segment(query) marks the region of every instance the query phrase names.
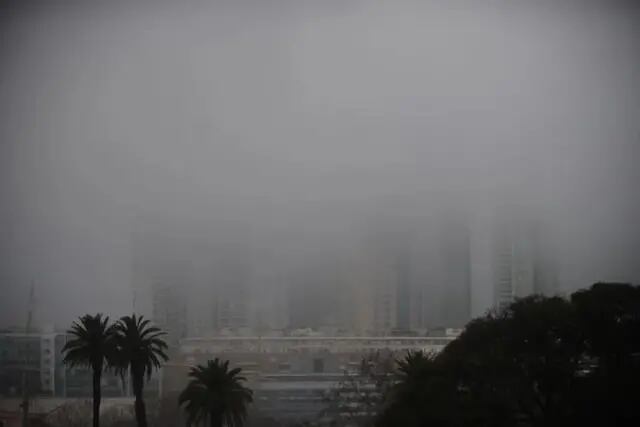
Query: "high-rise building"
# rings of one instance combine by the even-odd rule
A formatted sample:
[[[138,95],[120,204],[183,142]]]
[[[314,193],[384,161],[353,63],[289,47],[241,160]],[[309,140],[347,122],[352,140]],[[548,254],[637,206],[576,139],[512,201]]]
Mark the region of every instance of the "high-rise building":
[[[493,231],[492,242],[493,263],[492,268],[492,277],[494,288],[494,306],[499,309],[503,308],[512,302],[515,298],[519,298],[534,294],[554,294],[557,290],[557,267],[555,261],[555,252],[549,236],[539,222],[524,214],[498,217]]]
[[[134,312],[149,318],[159,327],[168,332],[170,343],[174,345],[182,338],[189,336],[206,336],[228,331],[238,332],[251,326],[250,305],[250,255],[245,241],[225,230],[215,233],[204,226],[200,229],[186,224],[169,224],[140,225],[132,240],[132,283]]]
[[[248,322],[255,333],[260,334],[278,333],[285,329],[289,326],[289,308],[287,290],[288,283],[286,274],[276,260],[269,259],[270,262],[257,262],[252,265],[249,280],[250,298],[248,298]]]
[[[534,263],[533,267],[534,281],[534,293],[551,296],[557,295],[559,291],[559,284],[558,280],[559,270],[559,252],[550,226],[546,225],[542,222],[537,222],[533,228],[533,251]]]
[[[152,320],[155,325],[167,333],[166,339],[169,345],[173,347],[177,345],[180,339],[185,338],[188,332],[187,323],[187,300],[184,287],[175,284],[159,283],[153,283],[153,307]]]
[[[412,290],[411,259],[411,253],[406,238],[403,246],[399,248],[394,260],[394,267],[396,275],[396,316],[395,327],[400,331],[407,331],[411,329],[411,310],[413,307],[411,303]]]
[[[216,288],[214,314],[214,328],[219,331],[224,330],[232,330],[237,331],[249,327],[248,305],[247,307],[248,294],[244,284],[237,282],[234,284],[227,282]]]
[[[188,333],[188,294],[193,291],[195,278],[192,269],[193,258],[196,251],[179,235],[167,233],[140,233],[133,236],[132,255],[132,274],[133,310],[136,315],[141,315],[151,320],[154,324],[168,333],[167,339],[172,346],[177,345],[179,339],[184,338]]]
[[[465,215],[450,213],[446,218],[442,218],[438,225],[438,232],[437,247],[438,261],[437,265],[440,284],[442,309],[440,313],[442,326],[458,328],[464,326],[470,319],[471,314],[470,299],[471,285],[470,272],[471,260],[469,227]]]
[[[344,307],[341,303],[348,293],[341,285],[343,280],[340,269],[340,263],[329,253],[321,252],[300,261],[296,268],[289,272],[287,279],[287,295],[289,318],[288,326],[293,329],[309,328],[316,329],[322,329],[335,333],[339,330],[343,329],[348,321]]]
[[[402,232],[376,230],[365,238],[353,251],[353,255],[346,258],[344,269],[348,285],[342,293],[353,302],[348,308],[353,314],[352,328],[356,333],[391,334],[416,333],[438,327],[461,327],[470,319],[470,246],[469,229],[464,215],[444,215],[414,219]]]
[[[376,330],[382,333],[407,333],[412,327],[412,310],[416,309],[412,301],[412,297],[415,285],[413,272],[414,262],[414,251],[412,234],[406,229],[400,230],[390,230],[378,231],[375,236],[370,242],[381,266],[388,272],[374,289],[375,293],[374,301],[375,325]]]
[[[514,224],[505,224],[496,234],[494,242],[494,270],[495,304],[498,309],[502,309],[517,297],[521,297],[534,293],[533,256],[530,237],[525,229],[521,228]]]
[[[343,260],[340,280],[342,284],[340,292],[341,306],[346,318],[346,328],[352,333],[358,335],[383,335],[388,334],[396,328],[397,322],[398,269],[397,260],[374,244],[377,240],[367,239],[359,245],[355,245],[350,252]]]

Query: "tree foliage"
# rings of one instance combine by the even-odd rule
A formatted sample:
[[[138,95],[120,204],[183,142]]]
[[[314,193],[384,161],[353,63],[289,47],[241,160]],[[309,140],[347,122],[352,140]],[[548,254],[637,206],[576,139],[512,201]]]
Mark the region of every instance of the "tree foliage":
[[[132,387],[135,399],[135,409],[136,419],[139,427],[147,427],[146,411],[143,396],[144,380],[149,378],[154,370],[160,368],[161,364],[169,358],[166,354],[167,346],[162,337],[165,333],[158,328],[151,326],[150,322],[141,316],[132,315],[123,317],[114,326],[114,331],[115,352],[113,358],[113,363],[118,373],[123,377],[128,373],[130,374]]]
[[[93,427],[99,427],[101,396],[101,379],[103,371],[106,365],[111,363],[114,352],[114,328],[109,323],[109,318],[99,313],[95,315],[86,314],[73,323],[68,333],[72,338],[63,346],[64,363],[70,367],[79,366],[85,366],[91,368],[92,372],[93,410]]]
[[[187,425],[193,425],[207,422],[213,427],[242,427],[246,418],[248,406],[252,401],[252,391],[242,384],[246,380],[241,374],[241,368],[229,369],[229,361],[222,361],[217,358],[213,360],[209,360],[206,365],[199,365],[191,368],[189,375],[191,380],[179,397],[179,404],[184,407],[187,417]]]
[[[470,322],[460,336],[436,356],[417,353],[409,354],[399,365],[400,381],[387,396],[385,408],[377,421],[378,426],[540,426],[637,425],[640,420],[637,389],[640,322],[640,289],[629,285],[611,284],[597,284],[587,290],[577,292],[570,298],[533,296],[518,300],[502,311],[495,311]]]

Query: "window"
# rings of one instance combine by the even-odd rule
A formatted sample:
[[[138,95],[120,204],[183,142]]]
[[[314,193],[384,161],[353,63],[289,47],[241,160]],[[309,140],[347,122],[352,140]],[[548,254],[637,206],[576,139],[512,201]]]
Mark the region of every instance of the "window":
[[[324,360],[320,358],[316,358],[313,362],[313,372],[316,373],[323,373],[324,371]]]

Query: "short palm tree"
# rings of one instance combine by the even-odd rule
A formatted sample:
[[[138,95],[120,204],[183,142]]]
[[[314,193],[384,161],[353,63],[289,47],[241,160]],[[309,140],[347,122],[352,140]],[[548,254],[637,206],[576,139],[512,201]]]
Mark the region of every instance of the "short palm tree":
[[[437,363],[434,354],[421,351],[409,351],[403,359],[397,361],[398,380],[393,389],[393,395],[403,402],[412,401],[419,401],[423,398],[425,394],[431,390],[430,386],[434,383],[437,370]]]
[[[422,375],[427,372],[432,366],[435,358],[433,354],[422,351],[409,351],[404,358],[397,361],[398,371],[402,379],[406,381]]]
[[[109,362],[113,346],[113,326],[109,326],[109,318],[100,314],[93,315],[86,314],[73,323],[67,333],[72,337],[63,347],[64,363],[70,367],[79,366],[91,367],[93,379],[93,427],[99,427],[99,421],[101,398],[101,377],[105,364]]]
[[[149,378],[153,370],[159,368],[163,361],[169,360],[166,354],[167,345],[161,338],[165,333],[158,328],[151,326],[149,320],[145,320],[142,316],[138,317],[135,314],[131,316],[124,316],[114,326],[115,333],[114,338],[115,345],[114,366],[123,378],[129,370],[135,401],[135,414],[138,427],[147,427],[146,411],[143,396],[143,392],[145,376]]]
[[[247,414],[247,407],[252,401],[252,391],[241,383],[247,380],[239,375],[242,369],[238,368],[229,370],[229,361],[222,361],[217,358],[213,360],[209,360],[206,365],[201,365],[191,368],[189,375],[191,380],[179,397],[179,404],[184,406],[187,416],[187,424],[190,425],[208,422],[211,427],[242,427]]]

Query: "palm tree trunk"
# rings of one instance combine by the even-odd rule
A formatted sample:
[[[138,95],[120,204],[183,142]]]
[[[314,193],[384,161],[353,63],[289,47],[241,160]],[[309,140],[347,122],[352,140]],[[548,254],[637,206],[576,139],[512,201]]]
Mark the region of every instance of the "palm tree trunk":
[[[99,427],[100,410],[101,400],[101,381],[102,367],[98,368],[94,368],[93,371],[93,427]]]
[[[132,380],[133,390],[135,398],[135,402],[134,406],[136,418],[137,426],[140,427],[147,427],[146,411],[145,404],[143,398],[143,390],[144,372],[140,377],[132,372]]]

